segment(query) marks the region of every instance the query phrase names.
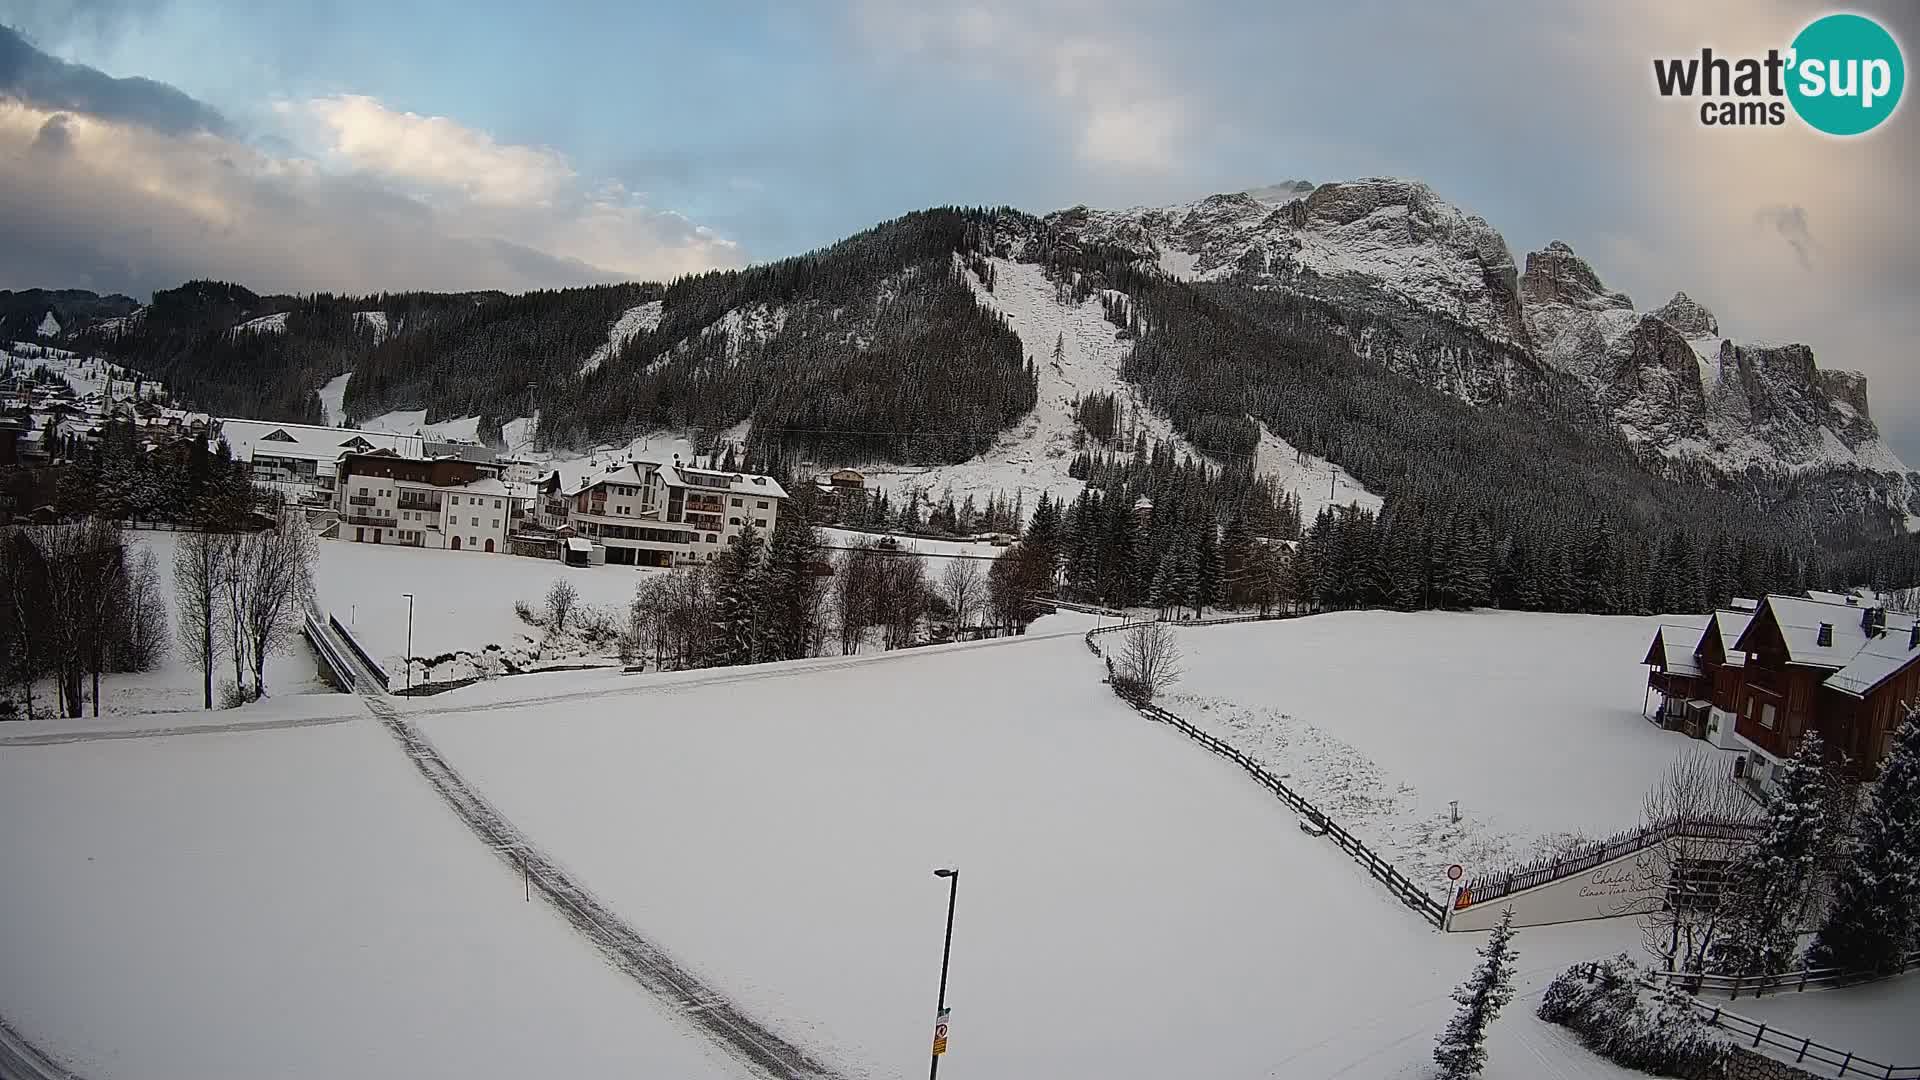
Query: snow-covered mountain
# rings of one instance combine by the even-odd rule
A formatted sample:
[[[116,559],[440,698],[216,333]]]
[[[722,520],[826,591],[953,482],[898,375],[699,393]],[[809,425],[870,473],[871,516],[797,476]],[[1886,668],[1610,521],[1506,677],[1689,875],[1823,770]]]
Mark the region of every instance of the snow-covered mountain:
[[[1920,480],[1882,441],[1868,409],[1866,377],[1856,372],[1820,370],[1808,345],[1747,342],[1723,331],[1712,313],[1682,292],[1655,310],[1639,311],[1628,296],[1607,288],[1593,268],[1559,240],[1527,256],[1521,273],[1504,239],[1486,220],[1448,203],[1422,182],[1401,179],[1368,178],[1315,186],[1300,180],[1171,207],[1100,211],[1079,206],[1050,215],[1047,222],[1068,238],[1126,249],[1172,278],[1202,282],[1234,279],[1299,290],[1376,315],[1383,296],[1453,323],[1536,362],[1518,362],[1508,349],[1378,356],[1387,365],[1470,401],[1541,396],[1569,384],[1592,399],[1632,442],[1654,456],[1705,466],[1731,480],[1753,472],[1856,471],[1874,495],[1909,513],[1919,511]]]

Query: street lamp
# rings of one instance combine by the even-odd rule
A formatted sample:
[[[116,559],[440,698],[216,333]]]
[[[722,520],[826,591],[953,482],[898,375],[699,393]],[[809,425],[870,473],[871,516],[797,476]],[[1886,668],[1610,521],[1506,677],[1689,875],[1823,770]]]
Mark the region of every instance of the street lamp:
[[[410,694],[411,687],[411,672],[414,594],[409,592],[401,594],[408,600],[408,622],[406,651],[403,659],[406,669],[406,690]]]
[[[946,1050],[947,1022],[948,1012],[945,1001],[959,871],[957,867],[935,869],[934,876],[949,879],[950,889],[937,1009],[935,1035],[930,1067],[930,1080],[937,1080],[939,1058]]]

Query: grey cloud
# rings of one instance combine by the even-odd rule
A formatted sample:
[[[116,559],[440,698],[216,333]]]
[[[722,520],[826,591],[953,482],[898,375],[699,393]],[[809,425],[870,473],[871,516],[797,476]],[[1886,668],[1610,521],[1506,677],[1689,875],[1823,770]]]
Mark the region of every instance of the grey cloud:
[[[1812,253],[1815,246],[1815,240],[1810,230],[1807,213],[1804,207],[1797,205],[1775,205],[1763,207],[1756,211],[1754,218],[1756,225],[1774,230],[1793,249],[1801,267],[1812,270]]]
[[[221,133],[230,130],[226,119],[214,108],[167,84],[139,77],[115,78],[89,66],[69,63],[43,53],[11,26],[0,25],[0,98],[10,98],[48,110],[79,112],[118,122],[138,124],[168,134],[182,134],[197,131]]]

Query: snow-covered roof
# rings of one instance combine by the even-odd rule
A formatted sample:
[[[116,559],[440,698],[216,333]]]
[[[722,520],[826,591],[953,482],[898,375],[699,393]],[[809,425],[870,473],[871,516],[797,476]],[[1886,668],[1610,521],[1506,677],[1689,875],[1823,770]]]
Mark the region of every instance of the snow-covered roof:
[[[1876,636],[1867,642],[1847,665],[1826,679],[1824,684],[1850,696],[1861,697],[1886,680],[1920,659],[1920,648],[1914,648],[1914,635],[1911,629],[1896,632],[1890,628],[1888,633]]]
[[[1745,654],[1737,650],[1735,645],[1752,621],[1753,611],[1719,609],[1715,612],[1709,625],[1719,633],[1725,666],[1744,667]]]
[[[1701,673],[1694,656],[1703,633],[1701,628],[1672,624],[1661,624],[1656,634],[1661,644],[1665,671],[1675,674],[1688,675],[1697,675]]]
[[[1729,607],[1733,610],[1750,614],[1757,610],[1759,601],[1751,598],[1735,597],[1729,601]]]
[[[789,497],[781,484],[769,476],[698,468],[680,463],[669,466],[659,466],[668,483],[680,486],[727,490],[736,493],[783,499]]]
[[[1847,603],[1845,596],[1835,603],[1811,598],[1768,595],[1762,607],[1770,612],[1785,641],[1790,663],[1836,670],[1846,667],[1869,642],[1862,615],[1871,608],[1858,603]],[[1884,615],[1887,634],[1906,635],[1914,624],[1914,617],[1890,612]],[[1820,644],[1820,632],[1823,625],[1831,627],[1827,644]]]
[[[341,454],[349,451],[388,450],[402,457],[419,458],[424,456],[423,440],[415,435],[400,435],[356,429],[270,422],[239,418],[226,418],[221,421],[221,432],[237,459],[249,461],[257,450],[271,456],[332,462]]]
[[[584,538],[575,537],[567,539],[567,546],[570,551],[586,553],[591,551],[593,545],[591,540]]]

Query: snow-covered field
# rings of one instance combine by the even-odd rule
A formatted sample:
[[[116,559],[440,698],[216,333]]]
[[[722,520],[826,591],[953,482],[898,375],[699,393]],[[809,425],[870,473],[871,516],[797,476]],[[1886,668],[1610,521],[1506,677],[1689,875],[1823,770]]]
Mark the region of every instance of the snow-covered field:
[[[90,1080],[216,1080],[248,1078],[619,1076],[717,1078],[743,1075],[602,958],[546,905],[523,900],[521,883],[440,802],[387,735],[362,714],[346,721],[287,730],[109,740],[0,750],[0,866],[0,1012],[19,1032]],[[359,713],[356,699],[335,695],[347,716]],[[265,717],[278,702],[242,711]]]
[[[408,603],[402,593],[414,593],[412,656],[429,658],[449,653],[480,652],[490,645],[524,648],[542,633],[519,619],[514,610],[515,600],[523,600],[538,611],[553,581],[563,578],[573,584],[583,605],[617,607],[623,616],[641,579],[652,570],[618,566],[569,567],[555,561],[502,554],[452,551],[320,540],[315,584],[321,606],[345,624],[397,681],[401,677],[407,642]],[[436,678],[459,677],[450,669],[434,673]],[[583,662],[589,658],[575,656],[568,662]]]
[[[1677,756],[1715,750],[1641,719],[1646,669],[1637,666],[1660,619],[1480,611],[1469,613],[1350,612],[1287,621],[1186,629],[1179,635],[1185,675],[1162,705],[1261,759],[1311,800],[1401,865],[1410,878],[1446,896],[1445,867],[1459,861],[1470,873],[1509,864],[1578,834],[1598,838],[1639,824],[1642,795]],[[1451,823],[1451,800],[1458,800],[1462,822]]]
[[[1476,935],[1441,935],[1400,906],[1330,843],[1303,835],[1282,805],[1227,764],[1121,706],[1099,681],[1099,666],[1072,633],[862,658],[670,676],[555,675],[503,681],[408,704],[445,756],[522,828],[625,917],[778,1028],[858,1076],[904,1076],[925,1062],[947,893],[931,869],[951,862],[963,868],[953,948],[951,1069],[982,1076],[1424,1077],[1433,1036],[1453,1009],[1446,995],[1470,967]],[[1545,981],[1570,961],[1628,947],[1636,934],[1629,924],[1592,923],[1521,933],[1522,993],[1495,1030],[1490,1078],[1624,1077],[1530,1016]],[[575,681],[592,697],[555,696]]]

